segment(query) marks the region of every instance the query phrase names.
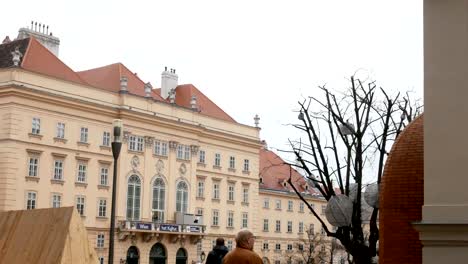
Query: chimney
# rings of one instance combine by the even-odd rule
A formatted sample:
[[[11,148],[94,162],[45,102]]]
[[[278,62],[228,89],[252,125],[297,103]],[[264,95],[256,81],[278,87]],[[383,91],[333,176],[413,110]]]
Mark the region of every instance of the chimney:
[[[49,33],[49,26],[38,22],[31,21],[31,28],[20,28],[17,39],[22,39],[27,38],[32,36],[40,42],[44,46],[56,56],[58,57],[59,53],[59,48],[60,42],[59,38],[52,36],[52,33]]]
[[[165,69],[162,73],[161,78],[161,95],[165,100],[169,97],[171,90],[174,90],[174,99],[175,97],[175,88],[177,87],[178,83],[178,76],[175,72],[175,69],[170,69],[170,71],[167,70],[166,66]]]
[[[150,98],[151,96],[152,86],[150,82],[149,82],[145,84],[144,88],[145,92],[145,96],[146,98]]]
[[[122,76],[120,80],[120,91],[118,92],[122,93],[126,93],[128,92],[127,87],[128,89],[127,85],[128,87],[128,81],[127,77],[123,76]]]

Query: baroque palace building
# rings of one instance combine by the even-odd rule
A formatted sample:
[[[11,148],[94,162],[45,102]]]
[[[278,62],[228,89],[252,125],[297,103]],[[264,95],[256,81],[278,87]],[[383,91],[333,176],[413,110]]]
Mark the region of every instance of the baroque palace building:
[[[112,189],[113,161],[111,149],[113,119],[121,119],[124,125],[124,140],[118,163],[116,211],[115,263],[194,263],[210,251],[217,237],[225,237],[228,248],[233,248],[235,235],[242,227],[252,230],[257,237],[255,251],[268,263],[303,263],[298,250],[307,228],[320,233],[320,224],[285,183],[291,170],[277,155],[267,149],[259,137],[259,128],[238,123],[194,86],[190,84],[179,85],[175,69],[164,69],[160,89],[154,89],[120,63],[78,72],[71,69],[58,58],[59,39],[33,26],[21,29],[17,39],[12,41],[7,37],[0,46],[0,211],[69,206],[76,207],[88,231],[90,242],[95,248],[102,264],[107,262]],[[325,202],[293,169],[293,179],[296,185],[317,208],[324,208]]]

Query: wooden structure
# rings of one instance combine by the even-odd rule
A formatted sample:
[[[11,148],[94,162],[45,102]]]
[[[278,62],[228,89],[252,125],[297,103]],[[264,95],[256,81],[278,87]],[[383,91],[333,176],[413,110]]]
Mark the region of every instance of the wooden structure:
[[[65,207],[61,208],[55,208],[15,211],[0,212],[0,263],[49,263],[66,264],[90,263],[94,264],[98,263],[97,255],[93,248],[89,243],[87,232],[79,215],[73,207]]]

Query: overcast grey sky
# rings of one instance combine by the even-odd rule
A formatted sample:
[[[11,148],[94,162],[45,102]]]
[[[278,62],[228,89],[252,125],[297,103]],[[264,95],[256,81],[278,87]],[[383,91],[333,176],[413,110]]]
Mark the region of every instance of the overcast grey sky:
[[[160,74],[165,66],[177,69],[180,83],[192,83],[240,123],[252,125],[254,114],[260,115],[261,138],[266,140],[271,148],[287,149],[287,138],[295,138],[295,130],[282,125],[296,119],[297,115],[294,111],[300,98],[318,93],[317,86],[325,84],[336,90],[344,89],[347,84],[346,79],[356,71],[362,76],[377,80],[379,85],[391,91],[415,91],[417,96],[422,98],[423,90],[422,1],[397,0],[393,1],[375,0],[280,1],[268,0],[207,1],[203,0],[191,1],[174,0],[168,1],[96,1],[25,0],[2,2],[3,13],[0,17],[0,37],[16,37],[19,28],[29,26],[31,19],[51,26],[49,30],[61,39],[60,58],[75,71],[121,62],[139,75],[145,82],[150,81],[154,87],[160,87]]]

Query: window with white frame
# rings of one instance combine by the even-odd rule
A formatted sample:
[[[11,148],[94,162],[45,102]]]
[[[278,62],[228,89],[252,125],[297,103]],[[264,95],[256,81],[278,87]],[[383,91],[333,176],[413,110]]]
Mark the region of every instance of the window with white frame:
[[[99,264],[105,264],[105,260],[104,257],[100,256],[99,258],[98,256]]]
[[[248,172],[250,170],[249,161],[248,159],[244,159],[244,167],[243,171]]]
[[[152,205],[153,221],[155,222],[164,223],[165,219],[165,195],[166,187],[163,178],[159,177],[160,178],[156,178],[153,184],[153,198]]]
[[[198,180],[197,185],[197,197],[199,198],[203,198],[204,196],[205,183],[204,180]]]
[[[31,156],[29,157],[28,166],[28,176],[33,177],[37,177],[38,175],[38,168],[39,158],[36,156]]]
[[[231,182],[228,186],[228,200],[230,201],[234,201],[235,187],[236,186],[232,183]]]
[[[235,226],[233,225],[234,217],[234,211],[228,211],[227,220],[227,227],[233,228],[231,227]]]
[[[56,138],[64,139],[65,137],[65,123],[59,122],[58,122],[56,126]]]
[[[111,139],[110,132],[104,131],[103,133],[102,142],[102,146],[110,146],[111,144],[110,145]]]
[[[321,208],[321,215],[325,215],[326,207],[326,205],[322,205]]]
[[[277,243],[275,246],[275,250],[281,250],[281,244]]]
[[[243,212],[242,215],[242,228],[248,228],[248,214],[247,212]]]
[[[220,167],[221,163],[221,154],[219,153],[215,153],[215,155],[214,166],[219,167]]]
[[[106,217],[107,207],[107,200],[105,199],[99,199],[98,208],[98,217]]]
[[[303,233],[304,231],[304,223],[303,222],[299,222],[299,231],[298,229],[299,233]]]
[[[301,202],[299,204],[299,212],[304,212],[304,204],[305,203]]]
[[[103,248],[104,246],[105,238],[103,233],[99,233],[97,236],[97,240],[96,245],[97,248]]]
[[[269,220],[267,219],[263,219],[263,231],[267,232],[269,229]]]
[[[293,247],[293,245],[291,244],[287,244],[287,249],[288,251],[292,251]]]
[[[190,160],[191,148],[189,145],[185,145],[184,148],[184,160]]]
[[[287,224],[287,232],[290,233],[292,232],[292,221],[288,221]]]
[[[78,166],[77,178],[77,182],[81,183],[85,183],[86,182],[87,170],[87,164],[83,163],[79,163]]]
[[[314,228],[314,224],[310,224],[309,227],[309,234],[314,234],[315,232]]]
[[[264,198],[263,208],[269,208],[269,198]]]
[[[212,225],[214,226],[218,226],[219,224],[219,211],[217,210],[213,210],[212,213]]]
[[[249,187],[244,186],[243,189],[243,203],[248,203],[249,201]]]
[[[164,156],[168,156],[168,142],[164,141],[162,141],[156,140],[154,144],[154,153],[155,155]]]
[[[188,186],[186,182],[182,181],[180,182],[179,182],[177,186],[176,197],[176,211],[186,213],[188,209]]]
[[[88,141],[88,128],[86,127],[81,127],[80,130],[80,142],[85,143],[89,142]]]
[[[141,181],[139,177],[138,176],[134,174],[129,177],[127,187],[127,209],[126,216],[127,220],[139,220],[140,218],[140,212],[141,190]]]
[[[55,159],[54,162],[54,172],[53,179],[56,180],[63,180],[63,160],[61,159]]]
[[[302,244],[298,244],[298,249],[299,251],[303,251],[304,249],[304,245]]]
[[[142,152],[143,151],[144,143],[144,138],[140,136],[132,135],[129,138],[129,150],[132,151]]]
[[[85,214],[85,197],[83,196],[76,196],[76,208],[78,212],[81,216],[84,216]]]
[[[276,220],[275,231],[277,232],[281,232],[281,221],[280,220]]]
[[[235,169],[235,158],[234,156],[230,156],[229,161],[229,168],[231,169]]]
[[[199,161],[197,162],[204,164],[205,164],[206,160],[206,154],[204,150],[200,150],[199,153]]]
[[[33,191],[29,191],[28,193],[27,191],[26,208],[28,210],[35,209],[37,204],[37,192]]]
[[[281,208],[281,200],[276,200],[276,209],[280,210]]]
[[[189,145],[185,145],[179,144],[177,147],[177,159],[188,160],[190,160],[190,147]]]
[[[288,211],[293,211],[293,201],[290,201],[289,199],[288,204]]]
[[[233,241],[232,240],[228,240],[227,243],[227,247],[229,251],[231,251],[233,247]]]
[[[100,179],[99,184],[103,186],[107,186],[108,184],[108,176],[109,168],[106,166],[104,166],[100,168]]]
[[[34,117],[32,120],[32,128],[31,133],[37,135],[39,135],[40,134],[40,130],[41,122],[40,118]]]
[[[51,201],[52,199],[51,204],[52,208],[57,208],[61,207],[62,197],[62,195],[60,194],[54,193],[53,195],[52,193]]]
[[[203,216],[204,215],[204,211],[203,208],[199,207],[197,208],[196,209],[196,214],[198,215],[202,215]]]
[[[216,181],[214,182],[213,183],[213,197],[211,198],[216,199],[220,199],[220,182]]]
[[[268,250],[269,248],[269,243],[265,241],[263,244],[263,248],[264,250]]]

